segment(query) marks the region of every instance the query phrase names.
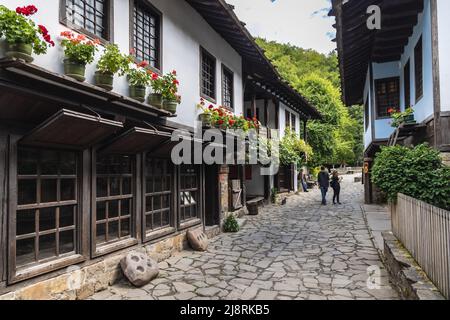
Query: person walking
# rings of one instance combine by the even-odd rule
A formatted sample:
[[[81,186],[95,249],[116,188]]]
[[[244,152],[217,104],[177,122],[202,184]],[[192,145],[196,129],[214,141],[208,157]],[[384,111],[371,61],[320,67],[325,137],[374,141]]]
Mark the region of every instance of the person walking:
[[[342,179],[339,175],[337,171],[335,170],[332,175],[331,182],[330,184],[333,190],[333,204],[337,204],[336,203],[340,205],[340,193],[341,187],[340,182],[341,184]]]
[[[327,204],[326,197],[328,190],[330,186],[330,180],[329,173],[325,168],[323,165],[321,168],[321,170],[318,175],[318,183],[321,191],[322,197],[322,205],[326,205]]]
[[[309,192],[308,190],[308,186],[306,181],[307,179],[306,180],[306,175],[303,168],[302,170],[301,168],[298,178],[300,181],[304,192]]]

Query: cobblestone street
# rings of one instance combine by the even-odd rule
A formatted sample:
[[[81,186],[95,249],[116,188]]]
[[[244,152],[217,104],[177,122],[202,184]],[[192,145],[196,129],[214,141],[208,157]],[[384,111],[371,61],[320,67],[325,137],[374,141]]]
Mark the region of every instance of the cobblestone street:
[[[397,299],[397,294],[391,287],[386,273],[370,238],[360,207],[363,199],[361,183],[353,183],[353,176],[347,176],[344,181],[341,200],[343,204],[335,206],[330,203],[326,206],[320,206],[320,194],[318,190],[289,197],[285,206],[266,206],[258,216],[246,216],[247,221],[243,229],[235,234],[222,234],[211,241],[208,252],[200,253],[187,250],[159,264],[161,271],[159,277],[143,288],[137,289],[123,281],[104,291],[96,294],[92,299],[227,299],[301,299],[325,299],[332,300],[355,299]],[[371,269],[378,289],[367,285]],[[327,198],[331,202],[332,193]]]

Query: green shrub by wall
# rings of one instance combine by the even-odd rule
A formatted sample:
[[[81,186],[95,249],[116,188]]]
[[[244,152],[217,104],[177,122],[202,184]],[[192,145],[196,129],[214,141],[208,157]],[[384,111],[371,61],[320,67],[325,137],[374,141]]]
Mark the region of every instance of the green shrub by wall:
[[[443,165],[439,151],[431,148],[425,144],[413,148],[409,148],[401,146],[385,147],[377,154],[374,165],[372,169],[372,180],[382,191],[386,193],[390,201],[396,201],[398,193],[402,193],[415,198],[444,209],[450,209],[450,168]]]

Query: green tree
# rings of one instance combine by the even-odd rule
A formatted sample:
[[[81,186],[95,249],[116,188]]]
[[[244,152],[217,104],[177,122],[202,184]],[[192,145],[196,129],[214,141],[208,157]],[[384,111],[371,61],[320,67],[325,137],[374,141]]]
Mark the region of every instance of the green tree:
[[[334,52],[327,55],[322,54],[310,49],[306,50],[289,44],[280,44],[273,41],[269,42],[263,39],[257,39],[257,43],[262,47],[266,55],[274,64],[282,76],[288,80],[294,88],[300,92],[313,105],[323,114],[323,121],[310,121],[308,125],[309,135],[308,142],[313,148],[314,156],[310,161],[310,165],[329,164],[354,164],[362,161],[363,148],[363,109],[359,106],[348,108],[344,106],[341,100],[340,79],[337,56]]]

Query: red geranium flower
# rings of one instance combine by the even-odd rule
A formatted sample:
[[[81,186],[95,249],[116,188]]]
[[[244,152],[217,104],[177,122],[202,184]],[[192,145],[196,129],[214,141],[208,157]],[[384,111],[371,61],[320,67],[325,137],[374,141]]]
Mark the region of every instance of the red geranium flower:
[[[153,73],[152,76],[152,80],[157,80],[159,77],[160,76],[156,73]]]
[[[173,84],[178,85],[179,85],[179,81],[176,79],[174,79],[173,82]]]
[[[215,107],[211,104],[210,106],[209,106],[210,111],[211,110]]]
[[[39,10],[33,5],[28,5],[30,6],[21,7],[17,7],[16,9],[16,13],[19,14],[26,16],[30,16],[36,13]]]
[[[217,123],[220,125],[221,125],[225,122],[221,119],[220,120],[219,119]]]
[[[176,76],[177,74],[176,70],[174,70],[173,69],[172,74]]]
[[[143,61],[136,65],[139,67],[144,68],[148,66],[149,64],[149,62],[144,60],[145,61]]]

